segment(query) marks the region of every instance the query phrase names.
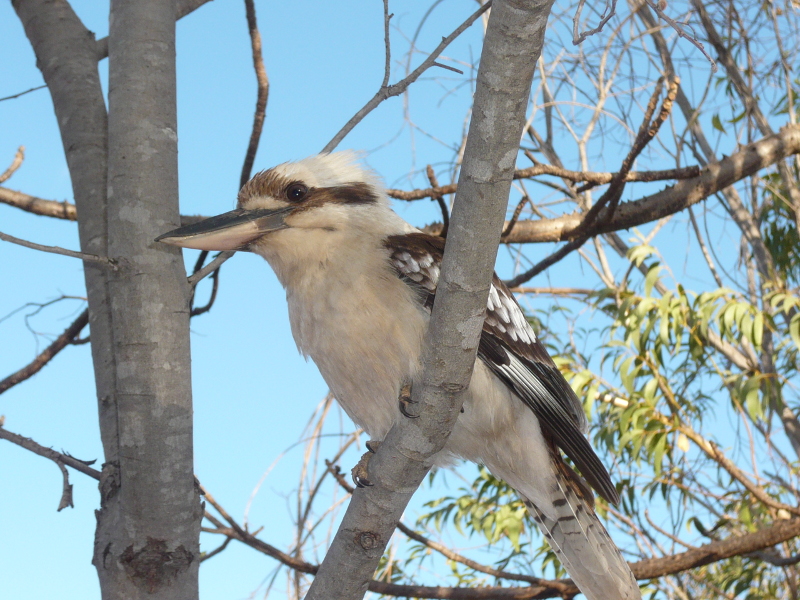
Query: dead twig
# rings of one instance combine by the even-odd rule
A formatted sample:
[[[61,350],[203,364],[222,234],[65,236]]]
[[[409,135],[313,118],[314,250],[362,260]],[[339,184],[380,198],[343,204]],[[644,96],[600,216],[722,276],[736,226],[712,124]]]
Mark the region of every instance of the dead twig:
[[[24,91],[16,94],[1,98],[0,97],[0,101],[4,101],[14,99],[35,91],[46,88],[48,85],[41,85]]]
[[[28,241],[0,232],[0,240],[16,244],[25,247],[45,252],[67,256],[108,267],[115,271],[119,268],[116,260],[107,257],[103,257],[74,251],[55,246],[47,246]]]
[[[31,363],[0,381],[0,394],[31,377],[42,369],[57,354],[73,341],[79,334],[82,329],[88,324],[88,309],[85,309],[72,324],[41,353],[34,359]]]
[[[401,94],[429,68],[435,64],[436,60],[446,47],[491,7],[491,0],[489,0],[476,11],[448,36],[442,39],[442,41],[419,67],[402,80],[395,84],[387,85],[388,80],[384,73],[384,82],[378,91],[342,128],[326,145],[321,152],[326,153],[333,151],[350,131],[384,100]],[[386,45],[390,44],[387,36]]]
[[[69,476],[66,465],[95,479],[100,480],[100,472],[90,466],[96,461],[81,461],[67,454],[58,452],[49,448],[44,447],[33,440],[12,432],[4,428],[2,420],[0,418],[0,439],[4,439],[36,454],[52,460],[59,468],[62,474],[62,492],[58,507],[58,512],[67,507],[73,507],[72,486],[69,482]]]
[[[263,60],[262,45],[260,33],[257,24],[254,0],[245,0],[246,14],[251,44],[253,62],[257,83],[257,99],[252,130],[240,178],[240,188],[244,185],[250,178],[255,157],[263,129],[269,92],[269,82]]]
[[[0,183],[3,183],[9,179],[18,169],[21,165],[24,159],[25,146],[20,146],[15,154],[15,156],[11,164],[0,176]]]
[[[527,179],[542,175],[551,175],[576,182],[587,182],[586,186],[579,188],[576,192],[585,191],[591,187],[610,183],[619,173],[603,172],[585,172],[568,170],[558,166],[540,163],[531,167],[515,170],[513,180]],[[668,180],[681,180],[696,177],[700,174],[701,170],[699,166],[694,165],[688,167],[655,171],[630,171],[625,176],[625,182],[648,182]],[[392,198],[405,201],[413,201],[433,197],[437,194],[445,195],[455,193],[457,189],[457,184],[453,183],[441,187],[410,190],[387,189],[387,194]]]
[[[505,283],[510,287],[516,287],[558,262],[575,250],[581,247],[586,241],[600,231],[594,226],[612,221],[626,184],[625,178],[637,157],[654,137],[671,112],[673,102],[678,90],[679,78],[674,78],[669,82],[667,94],[657,117],[652,119],[662,87],[662,79],[658,82],[656,88],[647,106],[643,120],[631,149],[621,164],[620,169],[596,204],[586,212],[578,226],[570,232],[571,240],[566,244],[528,270]],[[599,219],[601,212],[607,207],[603,217]]]
[[[439,204],[443,221],[442,228],[438,235],[441,237],[446,237],[449,226],[449,211],[445,200],[443,194],[439,193],[431,197]],[[434,171],[432,165],[427,165],[426,172],[427,176],[432,187],[435,190],[439,189],[439,183]]]
[[[192,274],[187,280],[189,284],[193,287],[200,281],[211,273],[215,271],[226,261],[235,254],[235,251],[226,251],[221,253],[207,265],[198,271]]]

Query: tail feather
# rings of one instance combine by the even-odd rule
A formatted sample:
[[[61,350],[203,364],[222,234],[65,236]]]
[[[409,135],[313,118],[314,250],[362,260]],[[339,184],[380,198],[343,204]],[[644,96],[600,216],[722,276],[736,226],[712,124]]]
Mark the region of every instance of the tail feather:
[[[558,486],[552,497],[552,508],[548,507],[547,513],[556,515],[555,519],[548,516],[530,501],[525,501],[533,518],[538,524],[559,559],[588,600],[642,600],[639,588],[628,565],[593,510],[591,502],[585,498],[572,482],[558,472],[556,478]]]

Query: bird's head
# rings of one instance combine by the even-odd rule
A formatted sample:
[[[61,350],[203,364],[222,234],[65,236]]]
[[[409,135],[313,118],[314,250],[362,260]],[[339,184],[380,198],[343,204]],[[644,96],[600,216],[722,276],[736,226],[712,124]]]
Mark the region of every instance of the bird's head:
[[[353,152],[338,152],[313,156],[296,162],[284,163],[256,175],[239,191],[237,209],[163,234],[155,240],[176,246],[205,250],[247,250],[257,252],[270,259],[270,254],[295,245],[317,246],[344,234],[362,234],[366,230],[380,228],[383,220],[391,228],[397,228],[396,217],[389,207],[381,182],[375,173],[360,166]]]

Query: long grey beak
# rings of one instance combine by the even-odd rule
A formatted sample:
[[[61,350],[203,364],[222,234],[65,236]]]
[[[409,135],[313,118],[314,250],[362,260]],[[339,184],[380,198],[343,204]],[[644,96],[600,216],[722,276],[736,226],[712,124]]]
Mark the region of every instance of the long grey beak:
[[[286,228],[284,217],[295,208],[290,206],[276,209],[260,209],[250,210],[238,209],[173,230],[158,237],[155,241],[181,247],[214,251],[242,250],[254,240],[269,232]]]

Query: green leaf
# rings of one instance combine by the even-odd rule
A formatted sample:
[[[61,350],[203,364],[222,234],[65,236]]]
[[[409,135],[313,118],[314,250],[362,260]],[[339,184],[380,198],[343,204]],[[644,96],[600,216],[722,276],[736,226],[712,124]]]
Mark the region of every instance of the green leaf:
[[[726,131],[723,126],[720,118],[718,114],[714,114],[712,118],[712,126],[716,129],[724,134]]]
[[[756,349],[760,350],[762,343],[763,339],[764,317],[763,313],[760,312],[756,314],[754,319],[753,332],[753,342],[756,348]]]
[[[656,435],[657,441],[654,448],[653,457],[653,467],[656,475],[661,475],[663,456],[666,450],[667,437],[666,433],[661,433]]]

